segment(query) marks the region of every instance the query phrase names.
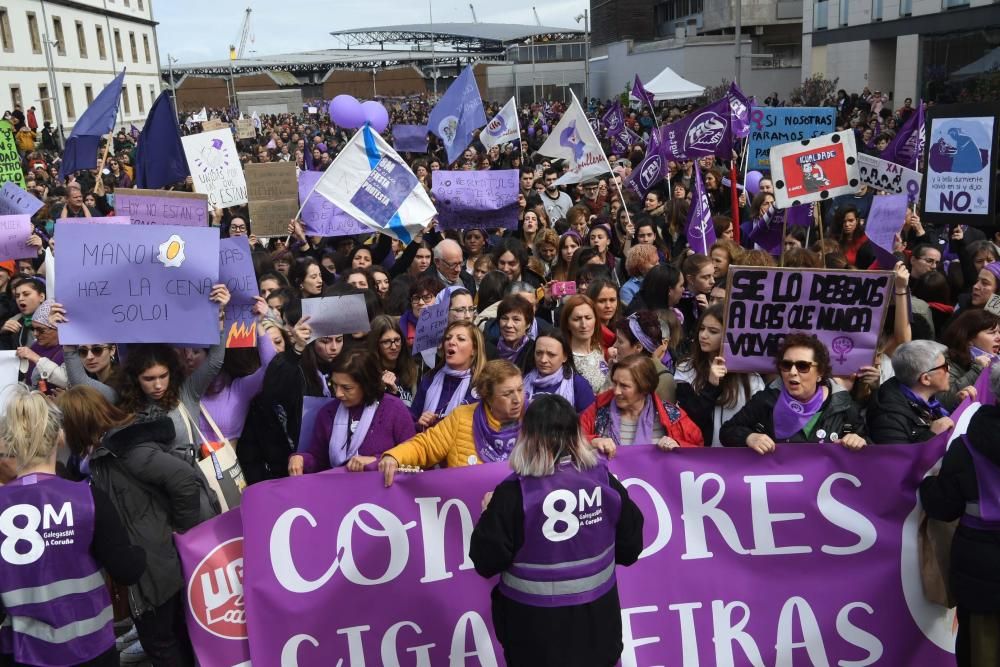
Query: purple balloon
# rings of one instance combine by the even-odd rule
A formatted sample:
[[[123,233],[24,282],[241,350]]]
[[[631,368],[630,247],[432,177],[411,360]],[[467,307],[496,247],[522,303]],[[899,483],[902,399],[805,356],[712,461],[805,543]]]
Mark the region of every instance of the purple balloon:
[[[531,124],[527,129],[528,136],[530,137],[534,137],[535,135],[535,127]]]
[[[365,123],[364,112],[360,103],[355,97],[348,95],[342,94],[335,97],[331,102],[329,106],[329,113],[332,120],[338,125],[345,128],[358,128]]]
[[[383,132],[388,127],[389,121],[389,116],[387,111],[383,105],[378,102],[373,100],[362,102],[361,106],[365,120],[369,123],[374,130],[379,133]]]
[[[755,170],[756,171],[751,171],[746,174],[745,185],[746,190],[753,196],[758,195],[760,182],[764,177],[762,173]]]

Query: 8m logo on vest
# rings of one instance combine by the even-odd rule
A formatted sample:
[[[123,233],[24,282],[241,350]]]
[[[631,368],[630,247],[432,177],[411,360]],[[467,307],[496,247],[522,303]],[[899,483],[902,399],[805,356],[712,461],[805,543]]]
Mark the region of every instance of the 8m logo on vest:
[[[596,486],[589,495],[585,489],[579,489],[579,498],[571,491],[563,489],[550,492],[543,501],[542,510],[546,518],[542,528],[545,538],[553,542],[561,542],[574,538],[579,531],[581,525],[587,526],[597,524],[603,520],[602,499],[602,491],[600,486]],[[596,508],[590,512],[586,512],[589,507]]]
[[[66,502],[58,509],[46,503],[41,511],[36,506],[28,504],[13,505],[0,513],[0,533],[4,538],[0,546],[0,558],[13,565],[26,565],[37,561],[43,554],[46,547],[70,545],[74,544],[75,536],[73,512],[71,502]],[[59,526],[62,530],[49,530]],[[46,532],[39,532],[39,527]]]

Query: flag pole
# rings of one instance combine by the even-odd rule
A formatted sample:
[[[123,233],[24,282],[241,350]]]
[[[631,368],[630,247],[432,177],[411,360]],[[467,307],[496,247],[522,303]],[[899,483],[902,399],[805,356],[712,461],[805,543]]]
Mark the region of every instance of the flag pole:
[[[632,225],[631,215],[628,209],[622,191],[624,187],[616,187],[620,201],[628,222],[628,224]],[[614,173],[611,167],[610,162],[601,144],[600,140],[597,140],[597,144],[612,179],[614,179]],[[571,88],[570,90],[574,103],[578,105],[583,112],[583,109]],[[583,116],[586,120],[586,115],[584,112]],[[595,139],[597,138],[595,133]]]

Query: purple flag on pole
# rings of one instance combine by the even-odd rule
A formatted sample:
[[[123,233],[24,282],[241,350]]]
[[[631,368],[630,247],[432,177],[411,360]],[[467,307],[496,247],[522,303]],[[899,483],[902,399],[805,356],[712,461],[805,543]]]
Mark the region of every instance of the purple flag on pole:
[[[472,141],[475,129],[486,125],[487,121],[477,83],[471,66],[467,66],[451,85],[432,110],[428,119],[429,130],[441,139],[446,147],[448,163],[455,162]]]
[[[687,242],[689,247],[697,253],[708,256],[711,247],[717,240],[708,199],[704,187],[700,169],[696,166],[694,170],[694,186],[692,196],[692,203],[688,213],[686,229]]]
[[[730,119],[732,112],[728,98],[723,98],[690,114],[684,118],[661,128],[661,148],[666,159],[671,160],[685,160],[712,155],[728,161],[732,157],[733,135]]]
[[[924,107],[922,101],[919,101],[916,112],[911,114],[909,118],[879,157],[914,170],[918,170],[918,162],[923,149],[924,137]]]
[[[130,134],[133,140],[137,140],[140,135],[140,131],[134,124],[130,124]]]
[[[748,136],[750,132],[750,103],[737,84],[733,81],[727,93],[727,98],[729,102],[731,113],[731,123],[733,135],[738,138],[743,138]]]
[[[649,108],[651,112],[655,109],[655,102],[653,94],[646,90],[638,75],[639,74],[635,74],[632,90],[632,97],[633,97],[639,100]]]
[[[641,162],[634,167],[625,185],[644,199],[648,192],[663,180],[665,176],[665,160],[659,152],[653,148],[653,139],[656,135],[655,130],[651,135],[650,145],[645,156]]]
[[[614,134],[625,128],[624,115],[620,102],[616,100],[601,118],[601,121],[607,133],[606,136],[610,138]]]
[[[641,137],[629,128],[623,126],[618,132],[608,135],[611,142],[611,146],[612,152],[620,155],[627,154],[633,145],[641,143]]]

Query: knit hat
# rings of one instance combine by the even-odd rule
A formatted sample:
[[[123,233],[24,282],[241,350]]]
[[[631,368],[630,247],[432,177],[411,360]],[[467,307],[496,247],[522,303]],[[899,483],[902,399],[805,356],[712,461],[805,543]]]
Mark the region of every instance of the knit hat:
[[[52,306],[55,302],[51,300],[46,300],[39,305],[32,315],[32,323],[33,325],[37,324],[49,328],[56,328],[57,325],[50,322],[50,315]]]

